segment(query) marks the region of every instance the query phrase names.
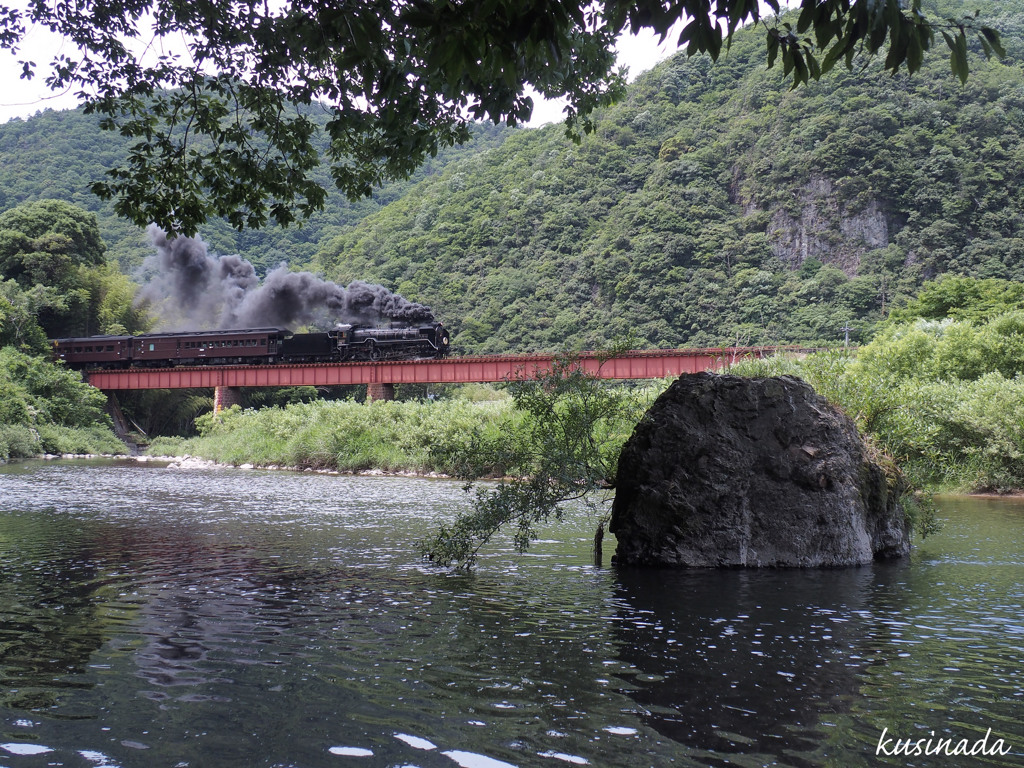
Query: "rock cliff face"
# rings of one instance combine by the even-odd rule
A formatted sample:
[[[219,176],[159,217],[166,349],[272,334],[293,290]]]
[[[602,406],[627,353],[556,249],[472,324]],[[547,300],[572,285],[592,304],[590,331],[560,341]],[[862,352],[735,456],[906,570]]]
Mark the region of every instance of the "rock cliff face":
[[[769,207],[770,222],[766,232],[774,254],[791,268],[796,269],[807,259],[812,257],[842,269],[850,278],[857,275],[862,257],[868,252],[888,246],[904,223],[875,199],[870,199],[855,209],[844,203],[834,189],[831,181],[821,176],[813,176],[797,191],[796,206],[797,212],[791,212],[780,206]],[[759,209],[751,201],[747,206],[748,215]]]
[[[882,468],[866,459],[863,444],[854,424],[805,383],[792,377],[749,379],[729,375],[697,374],[681,376],[654,404],[626,444],[620,459],[610,529],[618,539],[616,562],[631,565],[719,567],[844,566],[868,563],[875,558],[896,557],[909,553],[909,524],[897,499],[902,488],[890,488]]]

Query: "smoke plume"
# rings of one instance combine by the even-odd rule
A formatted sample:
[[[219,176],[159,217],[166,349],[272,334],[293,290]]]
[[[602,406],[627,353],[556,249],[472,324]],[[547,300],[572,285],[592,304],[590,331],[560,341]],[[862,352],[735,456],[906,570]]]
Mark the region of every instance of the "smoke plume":
[[[182,237],[168,239],[163,231],[152,224],[148,231],[157,252],[146,260],[143,269],[151,276],[140,292],[140,298],[150,303],[160,318],[161,330],[200,330],[275,327],[294,329],[306,325],[329,327],[337,323],[372,325],[387,321],[413,323],[430,322],[434,319],[430,308],[407,300],[382,286],[355,280],[346,287],[322,279],[309,272],[291,272],[283,265],[269,273],[261,284],[252,264],[239,256],[211,255],[202,239]]]

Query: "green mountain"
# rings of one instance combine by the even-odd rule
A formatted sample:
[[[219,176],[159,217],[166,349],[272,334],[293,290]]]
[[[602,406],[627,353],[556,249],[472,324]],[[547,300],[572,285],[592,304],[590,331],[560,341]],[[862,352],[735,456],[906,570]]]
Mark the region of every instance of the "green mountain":
[[[281,261],[318,268],[330,279],[379,281],[410,299],[427,303],[455,332],[458,351],[491,353],[593,346],[632,333],[643,346],[840,342],[848,326],[853,341],[863,340],[892,307],[914,294],[922,281],[945,273],[1024,280],[1024,0],[978,0],[973,4],[941,0],[942,15],[957,16],[978,5],[985,21],[1000,29],[1009,56],[1002,62],[988,62],[976,51],[966,86],[951,76],[945,55],[936,47],[914,77],[883,75],[875,62],[834,72],[816,83],[791,91],[778,69],[765,69],[763,34],[754,29],[740,35],[717,63],[677,56],[637,79],[625,101],[598,115],[596,132],[574,145],[557,125],[536,130],[482,129],[472,144],[443,153],[409,182],[394,184],[355,204],[333,195],[326,210],[299,228],[239,233],[216,221],[200,233],[216,253],[240,253],[263,270]],[[95,119],[77,112],[50,112],[0,126],[0,210],[44,196],[67,200],[97,213],[109,253],[127,270],[150,251],[144,233],[112,217],[108,206],[89,195],[86,185],[123,156],[122,138],[98,130]]]
[[[922,280],[944,273],[1024,279],[1024,34],[1024,2],[984,3],[1003,33],[1009,56],[1001,64],[975,56],[967,85],[951,78],[947,59],[935,49],[914,77],[881,75],[876,64],[835,72],[811,86],[790,90],[779,71],[765,69],[762,37],[756,30],[740,36],[718,63],[678,56],[638,79],[626,100],[599,116],[597,131],[577,146],[566,140],[557,126],[512,134],[501,144],[458,161],[322,247],[316,261],[330,278],[380,280],[410,298],[430,304],[455,329],[458,349],[477,352],[586,347],[632,332],[649,346],[840,342],[849,323],[854,341],[862,339],[893,303],[914,292]],[[964,10],[946,2],[947,16]]]

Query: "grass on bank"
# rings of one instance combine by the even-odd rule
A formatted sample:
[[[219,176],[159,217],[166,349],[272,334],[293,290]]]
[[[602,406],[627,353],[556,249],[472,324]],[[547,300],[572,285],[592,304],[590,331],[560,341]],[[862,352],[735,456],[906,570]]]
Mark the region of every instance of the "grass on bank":
[[[439,401],[379,401],[362,404],[354,401],[320,401],[254,410],[228,409],[216,417],[209,413],[196,421],[201,435],[190,439],[156,438],[147,451],[153,455],[193,455],[228,464],[273,465],[352,472],[370,469],[389,471],[450,472],[442,457],[455,455],[473,434],[498,435],[502,424],[514,424],[519,417],[507,400],[476,402],[454,399]]]

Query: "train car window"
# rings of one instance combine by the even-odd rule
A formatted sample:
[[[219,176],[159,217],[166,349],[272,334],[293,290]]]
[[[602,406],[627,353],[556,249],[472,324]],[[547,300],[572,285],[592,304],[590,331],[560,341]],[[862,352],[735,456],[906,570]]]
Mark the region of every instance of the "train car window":
[[[106,347],[106,351],[109,352],[113,352],[114,350],[114,346],[112,345],[107,345]]]
[[[155,345],[152,343],[151,342],[148,346],[148,350],[152,352],[153,351],[155,351]]]
[[[79,346],[77,346],[73,348],[76,353],[80,353],[83,352],[83,347]]]

